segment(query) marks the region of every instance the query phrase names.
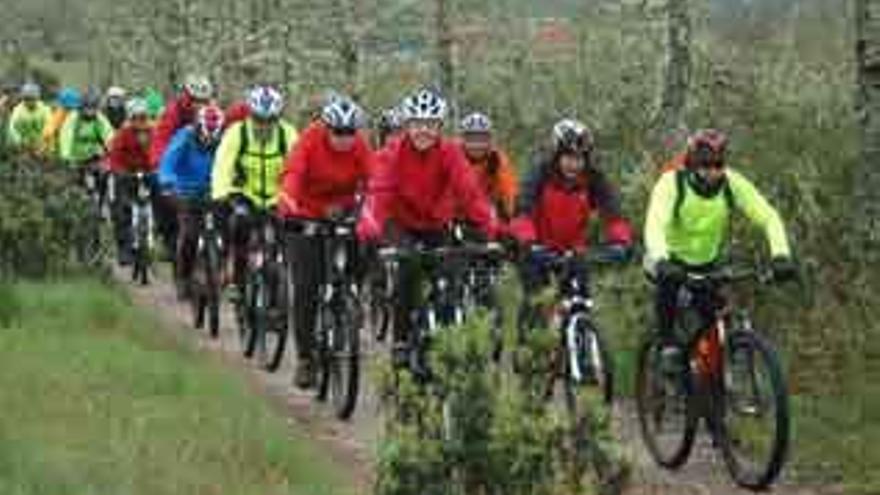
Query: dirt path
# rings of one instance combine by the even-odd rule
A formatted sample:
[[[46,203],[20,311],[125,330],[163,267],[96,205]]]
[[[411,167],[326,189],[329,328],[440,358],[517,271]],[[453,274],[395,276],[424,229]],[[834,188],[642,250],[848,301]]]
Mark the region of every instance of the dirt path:
[[[200,348],[216,354],[223,362],[243,370],[254,387],[269,398],[287,416],[290,423],[327,450],[334,459],[353,473],[359,493],[369,494],[373,478],[374,454],[380,432],[380,409],[371,392],[368,379],[362,380],[362,393],[354,416],[350,422],[338,422],[327,409],[315,403],[311,393],[300,391],[292,386],[293,352],[288,352],[283,366],[274,374],[265,373],[246,362],[241,356],[238,338],[230,309],[224,306],[220,339],[212,341],[206,332],[193,330]],[[656,467],[642,444],[633,406],[629,401],[615,406],[615,428],[622,445],[634,464],[633,484],[627,493],[631,495],[738,495],[752,493],[733,486],[727,477],[723,462],[702,435],[687,465],[677,472],[669,472]],[[176,327],[191,328],[190,307],[177,302],[172,284],[160,280],[146,287],[129,285],[127,274],[118,273],[119,278],[130,287],[132,298],[137,304],[154,309]],[[838,495],[843,492],[835,487],[801,486],[791,483],[784,473],[783,478],[770,492],[781,495]],[[369,357],[383,351],[379,347],[367,345],[366,352]]]

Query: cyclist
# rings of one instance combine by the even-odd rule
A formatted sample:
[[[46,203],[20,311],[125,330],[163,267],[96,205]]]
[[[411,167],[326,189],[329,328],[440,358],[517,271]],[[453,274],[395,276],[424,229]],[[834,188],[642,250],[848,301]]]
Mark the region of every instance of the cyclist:
[[[468,115],[463,119],[460,125],[461,137],[461,146],[467,159],[476,171],[482,188],[492,202],[502,219],[508,220],[513,216],[518,187],[516,174],[515,170],[506,154],[493,143],[493,134],[492,123],[488,116],[482,113],[476,112]]]
[[[164,193],[172,196],[176,209],[180,231],[176,248],[176,276],[179,297],[184,300],[191,295],[192,286],[191,282],[195,256],[199,222],[209,196],[212,164],[225,124],[224,114],[220,108],[214,105],[203,106],[199,111],[195,125],[187,126],[179,130],[173,138],[160,163],[159,172],[160,186]]]
[[[372,169],[374,158],[367,139],[362,131],[364,116],[360,107],[347,97],[340,96],[327,103],[322,112],[321,120],[314,122],[303,132],[287,162],[282,181],[279,210],[282,216],[322,219],[339,217],[354,210],[356,192],[364,187]],[[296,313],[295,334],[298,355],[295,381],[300,388],[312,387],[314,379],[314,367],[312,361],[312,350],[318,287],[323,273],[322,246],[311,238],[293,238],[290,247],[290,259],[295,259],[297,263],[293,272],[296,282],[294,309]]]
[[[131,175],[138,172],[155,173],[155,168],[149,162],[149,150],[152,130],[146,101],[142,98],[132,98],[127,103],[126,112],[128,116],[126,123],[115,134],[110,143],[107,162],[114,181],[116,197],[113,206],[114,227],[117,244],[118,262],[124,266],[130,264],[133,258],[132,247],[130,208],[131,202],[136,194],[137,183]]]
[[[73,112],[79,109],[81,101],[81,96],[78,89],[71,87],[65,87],[58,92],[56,100],[56,106],[43,130],[42,137],[43,155],[51,157],[58,157],[58,142],[60,130],[68,116]]]
[[[127,93],[124,88],[117,86],[113,86],[107,89],[103,109],[104,113],[107,117],[114,129],[118,129],[124,125],[126,121]]]
[[[480,189],[476,177],[458,145],[442,135],[442,127],[446,116],[447,102],[432,90],[422,89],[403,101],[404,131],[401,139],[391,141],[379,155],[378,171],[371,178],[367,199],[357,227],[358,238],[364,243],[375,243],[385,235],[386,220],[395,226],[393,242],[405,244],[415,242],[429,246],[438,246],[446,241],[448,228],[459,212],[488,238],[495,238],[499,229],[498,220],[490,203]],[[400,265],[398,284],[399,303],[395,305],[394,338],[398,351],[410,334],[410,313],[419,303],[418,297],[421,280],[421,268],[410,263]],[[404,359],[404,354],[397,352],[397,359]]]
[[[552,146],[550,151],[537,154],[536,165],[524,182],[517,210],[517,218],[512,222],[511,231],[518,240],[526,244],[536,243],[556,253],[572,251],[583,252],[588,248],[588,224],[596,212],[602,218],[604,239],[613,253],[623,261],[628,257],[633,238],[631,225],[621,214],[618,193],[598,166],[592,133],[584,123],[573,119],[563,119],[555,124],[552,131]],[[539,253],[528,253],[519,268],[526,298],[520,310],[521,322],[525,321],[524,315],[530,308],[529,298],[550,281],[550,274],[547,268],[547,257]],[[582,279],[581,287],[588,288],[586,266],[575,267],[577,277]]]
[[[184,82],[180,96],[166,105],[154,128],[150,154],[151,163],[157,166],[174,134],[182,127],[193,124],[199,108],[210,103],[214,95],[214,88],[209,79],[203,76],[191,75]],[[157,204],[157,226],[165,248],[165,257],[170,260],[176,250],[177,237],[176,211],[174,205],[166,203],[164,196]]]
[[[41,101],[41,91],[40,86],[33,82],[29,82],[22,85],[20,92],[21,101],[15,106],[10,117],[8,127],[8,140],[13,147],[22,151],[36,153],[40,150],[43,129],[50,119],[51,113],[50,107]]]
[[[661,175],[651,195],[645,228],[645,269],[657,284],[655,306],[659,329],[662,335],[671,338],[678,290],[687,272],[711,271],[721,257],[731,212],[737,209],[763,229],[773,258],[772,267],[777,278],[786,279],[794,276],[796,269],[783,223],[777,212],[748,179],[735,170],[726,166],[728,139],[724,133],[713,129],[696,131],[689,139],[682,167],[672,167]],[[714,317],[716,293],[695,294],[695,303],[704,325],[709,325]]]
[[[59,139],[59,149],[60,157],[71,165],[76,166],[97,161],[106,154],[110,140],[113,134],[113,128],[105,116],[99,111],[100,93],[94,89],[88,89],[83,96],[80,109],[71,113],[65,121],[61,129]]]
[[[297,141],[297,133],[294,127],[280,117],[285,103],[280,92],[271,86],[260,85],[253,88],[248,96],[250,117],[231,126],[225,131],[216,155],[212,174],[211,195],[213,200],[226,202],[232,208],[229,222],[231,246],[230,252],[233,262],[232,282],[236,290],[242,286],[246,262],[246,250],[253,210],[268,211],[275,207],[278,197],[279,182],[285,159],[291,147]],[[235,290],[236,296],[241,291]]]

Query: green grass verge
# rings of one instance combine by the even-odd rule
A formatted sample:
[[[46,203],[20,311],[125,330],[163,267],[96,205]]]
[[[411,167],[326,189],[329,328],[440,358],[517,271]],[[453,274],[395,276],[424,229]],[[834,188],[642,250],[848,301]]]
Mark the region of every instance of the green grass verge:
[[[287,494],[308,495],[353,493],[351,478],[336,471],[327,456],[315,451],[303,435],[295,434],[264,400],[250,391],[242,375],[195,351],[194,346],[162,328],[156,318],[128,302],[124,297],[97,282],[77,281],[46,284],[20,284],[0,290],[0,390],[0,494],[152,494]]]

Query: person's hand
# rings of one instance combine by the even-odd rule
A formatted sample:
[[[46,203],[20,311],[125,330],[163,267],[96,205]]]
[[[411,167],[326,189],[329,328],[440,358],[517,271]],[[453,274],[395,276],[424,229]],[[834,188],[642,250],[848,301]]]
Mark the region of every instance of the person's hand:
[[[377,244],[381,237],[381,230],[376,223],[363,218],[361,218],[356,225],[356,236],[359,242],[363,244]]]
[[[774,257],[771,263],[772,272],[775,281],[784,282],[792,280],[796,278],[798,272],[796,263],[790,257]]]
[[[660,260],[656,266],[656,274],[659,280],[679,281],[684,280],[687,274],[685,269],[680,265],[667,260]]]

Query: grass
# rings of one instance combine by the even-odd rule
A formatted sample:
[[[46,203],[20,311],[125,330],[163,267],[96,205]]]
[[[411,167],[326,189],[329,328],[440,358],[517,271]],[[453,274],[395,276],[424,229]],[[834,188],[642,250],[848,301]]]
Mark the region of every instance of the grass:
[[[132,305],[110,287],[83,280],[51,283],[24,283],[4,288],[0,308],[0,411],[0,494],[212,494],[291,494],[304,495],[353,493],[351,481],[305,439],[287,426],[259,396],[254,395],[240,375],[203,355],[161,327],[154,317]]]

